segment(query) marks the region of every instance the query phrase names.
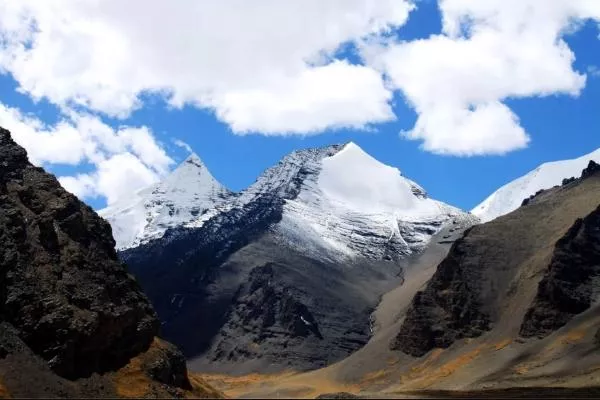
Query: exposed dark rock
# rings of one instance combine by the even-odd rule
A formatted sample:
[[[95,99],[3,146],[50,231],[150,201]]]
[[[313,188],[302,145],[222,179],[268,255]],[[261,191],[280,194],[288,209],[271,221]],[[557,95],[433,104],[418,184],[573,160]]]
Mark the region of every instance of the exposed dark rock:
[[[120,397],[117,379],[127,382],[131,373],[138,374],[147,381],[141,389],[160,397],[167,395],[183,395],[182,389],[191,389],[184,357],[176,348],[155,338],[159,328],[159,321],[149,301],[135,280],[117,258],[110,226],[91,209],[61,187],[55,177],[29,163],[25,151],[13,141],[8,131],[0,128],[0,364],[1,386],[15,397]],[[143,359],[143,368],[139,369],[140,361],[132,362],[139,357]]]
[[[544,189],[540,189],[534,194],[523,200],[521,206],[525,206],[529,204],[531,201],[532,200],[541,194],[545,192],[545,190]]]
[[[581,178],[586,178],[591,176],[597,173],[600,173],[600,165],[592,160],[590,160],[588,166],[583,170]]]
[[[169,341],[176,343],[189,358],[206,350],[212,339],[224,323],[234,292],[224,290],[214,294],[209,289],[222,272],[218,268],[231,254],[243,247],[267,229],[270,224],[281,219],[281,200],[272,198],[264,198],[243,209],[233,209],[206,222],[201,229],[172,229],[167,231],[164,237],[125,251],[120,254],[147,293],[163,322],[161,331]],[[190,326],[202,326],[202,329],[189,329]],[[173,268],[177,268],[177,273],[173,273]]]
[[[233,301],[227,324],[223,329],[230,332],[241,330],[246,331],[257,348],[256,357],[260,357],[260,347],[274,337],[285,340],[297,338],[305,338],[312,335],[319,340],[323,339],[318,323],[306,305],[297,300],[299,296],[294,294],[294,288],[288,287],[277,275],[275,270],[282,267],[273,263],[269,263],[255,268],[251,271],[248,281],[241,285]],[[248,349],[240,347],[227,348],[232,344],[228,341],[223,341],[217,348],[214,354],[215,359],[225,357],[229,359],[244,357]]]
[[[431,279],[425,290],[418,292],[414,298],[399,332],[391,344],[391,350],[399,350],[407,354],[418,357],[423,355],[433,348],[447,348],[455,341],[459,339],[479,336],[483,332],[490,329],[490,321],[488,316],[482,311],[478,296],[479,288],[476,283],[480,280],[480,269],[465,267],[465,260],[469,257],[471,246],[469,242],[465,240],[471,230],[467,230],[464,236],[453,244],[448,256],[444,259]]]
[[[571,320],[572,317],[588,309],[600,293],[600,206],[596,210],[583,219],[578,219],[571,228],[556,244],[553,256],[545,276],[539,283],[537,295],[531,307],[525,315],[520,332],[523,337],[545,337]]]
[[[117,258],[110,226],[89,208],[61,187],[55,177],[29,164],[24,150],[13,142],[8,131],[0,129],[0,232],[0,316],[17,329],[21,338],[34,352],[44,358],[55,372],[64,377],[76,378],[123,365],[131,357],[148,348],[158,329],[158,321],[148,300]]]

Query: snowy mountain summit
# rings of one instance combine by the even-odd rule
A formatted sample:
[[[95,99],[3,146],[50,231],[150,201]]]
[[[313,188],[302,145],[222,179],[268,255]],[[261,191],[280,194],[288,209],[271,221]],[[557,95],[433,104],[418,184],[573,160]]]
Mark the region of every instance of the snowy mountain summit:
[[[109,221],[119,250],[134,247],[149,240],[161,237],[168,228],[184,226],[202,221],[219,212],[221,206],[236,196],[217,181],[196,154],[191,154],[184,162],[162,181],[136,193],[130,198],[124,199],[100,211],[100,215]]]
[[[269,224],[268,231],[279,241],[288,246],[327,260],[337,260],[358,257],[373,259],[395,259],[421,250],[444,224],[452,221],[458,227],[474,223],[477,218],[458,209],[429,198],[423,188],[403,176],[398,169],[382,164],[352,143],[294,151],[258,177],[255,183],[239,194],[231,193],[215,180],[197,156],[192,156],[162,182],[138,193],[133,200],[125,201],[100,212],[112,225],[119,249],[131,248],[162,236],[169,227],[200,228],[210,220],[209,229],[213,233],[219,226],[236,225],[239,230],[258,217],[250,212],[268,216],[277,222]]]
[[[360,256],[372,259],[394,259],[422,250],[433,234],[437,233],[443,225],[449,222],[462,226],[474,223],[476,218],[458,209],[429,198],[423,188],[403,176],[398,169],[383,164],[372,157],[355,144],[351,142],[344,145],[336,145],[323,148],[297,151],[284,158],[279,165],[269,170],[242,195],[241,199],[263,192],[270,182],[279,182],[277,191],[284,201],[281,221],[272,228],[277,237],[300,250],[323,255],[330,259],[349,258]]]
[[[492,194],[480,204],[474,208],[471,212],[480,218],[482,222],[487,222],[501,216],[513,211],[521,206],[523,200],[543,189],[548,189],[561,184],[563,179],[580,176],[582,170],[586,168],[590,160],[600,163],[600,148],[593,152],[575,159],[544,163],[529,173],[505,185]]]

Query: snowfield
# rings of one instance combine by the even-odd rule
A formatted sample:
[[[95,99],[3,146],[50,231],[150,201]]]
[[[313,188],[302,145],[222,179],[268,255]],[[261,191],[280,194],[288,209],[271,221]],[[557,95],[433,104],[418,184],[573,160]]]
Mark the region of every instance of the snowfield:
[[[523,176],[505,185],[499,189],[472,210],[472,214],[476,215],[483,222],[487,222],[513,211],[521,206],[523,200],[534,194],[541,189],[548,189],[561,184],[563,179],[580,176],[583,169],[586,168],[590,160],[600,162],[600,148],[595,151],[575,159],[544,163],[534,170]]]

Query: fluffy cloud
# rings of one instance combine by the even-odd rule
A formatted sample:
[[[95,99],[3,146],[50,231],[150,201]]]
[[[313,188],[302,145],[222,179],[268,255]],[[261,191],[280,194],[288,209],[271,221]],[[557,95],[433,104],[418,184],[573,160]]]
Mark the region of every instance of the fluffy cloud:
[[[342,126],[363,127],[369,123],[388,120],[394,117],[388,102],[392,94],[383,85],[382,77],[369,67],[334,60],[333,56],[340,45],[366,36],[380,33],[405,23],[412,6],[407,0],[296,0],[290,1],[262,0],[249,2],[244,0],[205,1],[181,0],[167,3],[156,0],[114,0],[92,1],[66,0],[5,0],[0,3],[0,66],[13,75],[22,90],[35,98],[45,98],[64,107],[77,104],[115,116],[126,116],[140,105],[140,94],[147,92],[163,92],[176,107],[188,103],[214,110],[217,116],[239,132],[255,131],[268,133],[311,132]]]
[[[58,178],[65,188],[82,198],[103,196],[109,204],[124,196],[155,182],[168,171],[173,161],[164,151],[147,127],[124,127],[114,129],[93,116],[76,114],[71,112],[69,116],[53,126],[47,126],[35,117],[23,115],[19,110],[0,104],[0,125],[11,131],[14,139],[28,150],[30,161],[37,165],[53,164],[78,165],[85,163],[93,165],[92,173]]]
[[[530,140],[514,112],[505,103],[506,99],[557,95],[577,96],[586,84],[586,75],[573,69],[575,56],[563,38],[587,19],[600,20],[599,0],[438,0],[444,26],[442,32],[425,39],[403,42],[388,34],[406,22],[415,0],[233,0],[211,1],[180,0],[167,3],[156,0],[111,0],[91,1],[69,0],[4,0],[0,2],[0,70],[13,75],[21,89],[35,99],[46,98],[67,112],[75,106],[123,118],[142,105],[143,93],[161,93],[173,107],[188,104],[211,110],[237,134],[260,133],[268,135],[315,134],[331,128],[349,127],[360,129],[372,124],[395,119],[390,103],[396,90],[418,114],[416,125],[402,134],[405,138],[421,141],[425,150],[442,154],[463,155],[500,154],[525,147]],[[70,144],[72,151],[63,154],[45,146],[61,162],[89,158],[89,143],[80,143],[68,124],[39,137],[55,146]],[[362,60],[351,62],[339,56],[339,50],[350,42],[359,47]],[[132,155],[156,151],[140,141],[135,143],[127,142]],[[115,152],[122,152],[125,135],[117,141]]]
[[[530,139],[519,123],[519,119],[502,101],[506,99],[557,94],[578,95],[585,85],[586,77],[572,68],[575,56],[561,37],[567,32],[575,30],[584,18],[600,18],[600,2],[592,0],[556,0],[552,1],[526,0],[440,0],[439,4],[443,17],[443,33],[419,41],[368,44],[363,50],[366,58],[389,77],[393,85],[403,93],[408,102],[418,112],[418,119],[414,128],[402,134],[409,139],[422,140],[424,149],[437,153],[463,155],[503,153],[525,147]]]

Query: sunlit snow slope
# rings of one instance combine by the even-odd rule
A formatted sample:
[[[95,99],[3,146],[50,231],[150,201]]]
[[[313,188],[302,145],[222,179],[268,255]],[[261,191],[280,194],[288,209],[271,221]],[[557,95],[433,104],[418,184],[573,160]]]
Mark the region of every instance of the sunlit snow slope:
[[[595,151],[576,159],[545,163],[529,173],[507,184],[496,191],[480,204],[473,209],[472,213],[480,218],[482,222],[486,222],[508,213],[516,209],[521,206],[523,200],[534,194],[541,189],[547,189],[561,184],[563,179],[580,176],[582,171],[588,164],[591,159],[600,163],[600,148]]]
[[[285,158],[278,169],[288,172],[287,164],[301,165],[295,175],[297,184],[293,195],[285,197],[282,219],[272,230],[289,245],[308,252],[333,258],[361,256],[374,259],[390,259],[404,256],[420,250],[427,244],[431,236],[446,223],[453,222],[460,226],[472,224],[476,218],[460,210],[429,198],[422,188],[402,175],[398,169],[384,165],[366,153],[353,142],[342,146],[332,146],[328,148],[297,152]]]
[[[118,249],[123,249],[133,247],[152,239],[161,237],[167,229],[192,224],[196,226],[218,212],[225,205],[225,201],[236,197],[229,190],[216,181],[197,155],[192,154],[176,169],[162,181],[138,192],[99,212],[111,224]]]

